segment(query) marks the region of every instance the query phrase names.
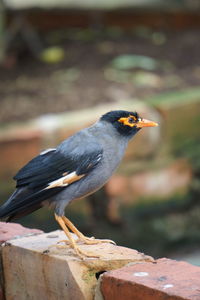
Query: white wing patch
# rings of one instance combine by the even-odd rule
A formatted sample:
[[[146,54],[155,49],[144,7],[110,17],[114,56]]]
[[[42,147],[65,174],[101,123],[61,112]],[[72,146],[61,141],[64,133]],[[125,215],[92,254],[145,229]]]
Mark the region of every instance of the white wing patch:
[[[97,161],[98,162],[102,159],[103,155],[101,153],[99,156],[98,154]]]
[[[72,172],[72,173],[66,175],[60,178],[49,183],[47,187],[44,189],[48,189],[58,187],[63,187],[67,186],[72,183],[79,180],[80,179],[84,176],[84,174],[80,175],[77,175],[76,172]]]
[[[55,151],[57,149],[55,148],[49,148],[45,150],[40,153],[40,155],[43,155],[49,153],[47,152]]]

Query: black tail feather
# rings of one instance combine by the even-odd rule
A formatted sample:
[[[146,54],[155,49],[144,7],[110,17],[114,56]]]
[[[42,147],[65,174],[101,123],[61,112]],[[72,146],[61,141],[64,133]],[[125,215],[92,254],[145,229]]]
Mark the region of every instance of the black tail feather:
[[[14,219],[16,219],[26,215],[42,207],[42,202],[50,198],[59,192],[61,189],[59,186],[58,188],[48,189],[44,189],[31,194],[31,195],[25,197],[20,199],[18,197],[15,199],[12,198],[12,201],[7,201],[4,205],[0,207],[0,219],[4,219],[8,222]]]
[[[16,220],[29,214],[41,208],[43,206],[40,204],[34,204],[36,205],[29,207],[31,208],[25,208],[24,210],[22,209],[17,211],[17,212],[10,215],[5,220],[6,222],[10,222],[11,221]]]

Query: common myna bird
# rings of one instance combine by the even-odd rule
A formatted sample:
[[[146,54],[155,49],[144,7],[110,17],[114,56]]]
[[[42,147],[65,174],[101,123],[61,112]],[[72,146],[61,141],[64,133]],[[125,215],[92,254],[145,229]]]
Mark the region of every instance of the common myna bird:
[[[98,240],[84,236],[71,222],[64,214],[65,208],[71,201],[85,197],[101,188],[111,176],[119,164],[123,156],[129,140],[143,127],[153,127],[159,124],[139,117],[138,113],[120,110],[115,111],[111,111],[103,115],[100,120],[91,126],[80,131],[65,140],[54,149],[49,149],[42,152],[28,163],[15,175],[16,185],[16,190],[0,209],[0,217],[9,221],[31,213],[36,210],[44,206],[49,206],[54,207],[55,214],[55,218],[67,236],[70,245],[80,257],[87,256],[91,256],[80,249],[70,233],[70,231],[74,232],[81,241],[87,244],[97,244],[104,240]]]

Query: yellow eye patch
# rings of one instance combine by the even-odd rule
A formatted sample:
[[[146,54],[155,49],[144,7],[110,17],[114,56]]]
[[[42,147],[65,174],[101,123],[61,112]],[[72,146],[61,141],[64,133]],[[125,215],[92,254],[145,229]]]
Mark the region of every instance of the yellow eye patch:
[[[137,121],[136,117],[132,115],[128,116],[130,117],[124,117],[119,119],[118,122],[122,123],[122,124],[127,126],[134,127],[136,125],[136,121]]]

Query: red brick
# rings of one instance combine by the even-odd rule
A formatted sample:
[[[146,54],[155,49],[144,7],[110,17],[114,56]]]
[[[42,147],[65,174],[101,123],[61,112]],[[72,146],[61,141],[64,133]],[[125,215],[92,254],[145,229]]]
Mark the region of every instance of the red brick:
[[[101,289],[104,299],[105,300],[120,300],[124,299],[129,300],[200,300],[200,267],[194,266],[184,262],[180,262],[164,258],[156,261],[156,263],[142,263],[129,266],[113,271],[107,272],[102,276]]]
[[[13,223],[0,222],[0,244],[18,236],[22,236],[33,233],[42,233],[43,231],[36,229],[32,229],[26,228],[19,224]]]

